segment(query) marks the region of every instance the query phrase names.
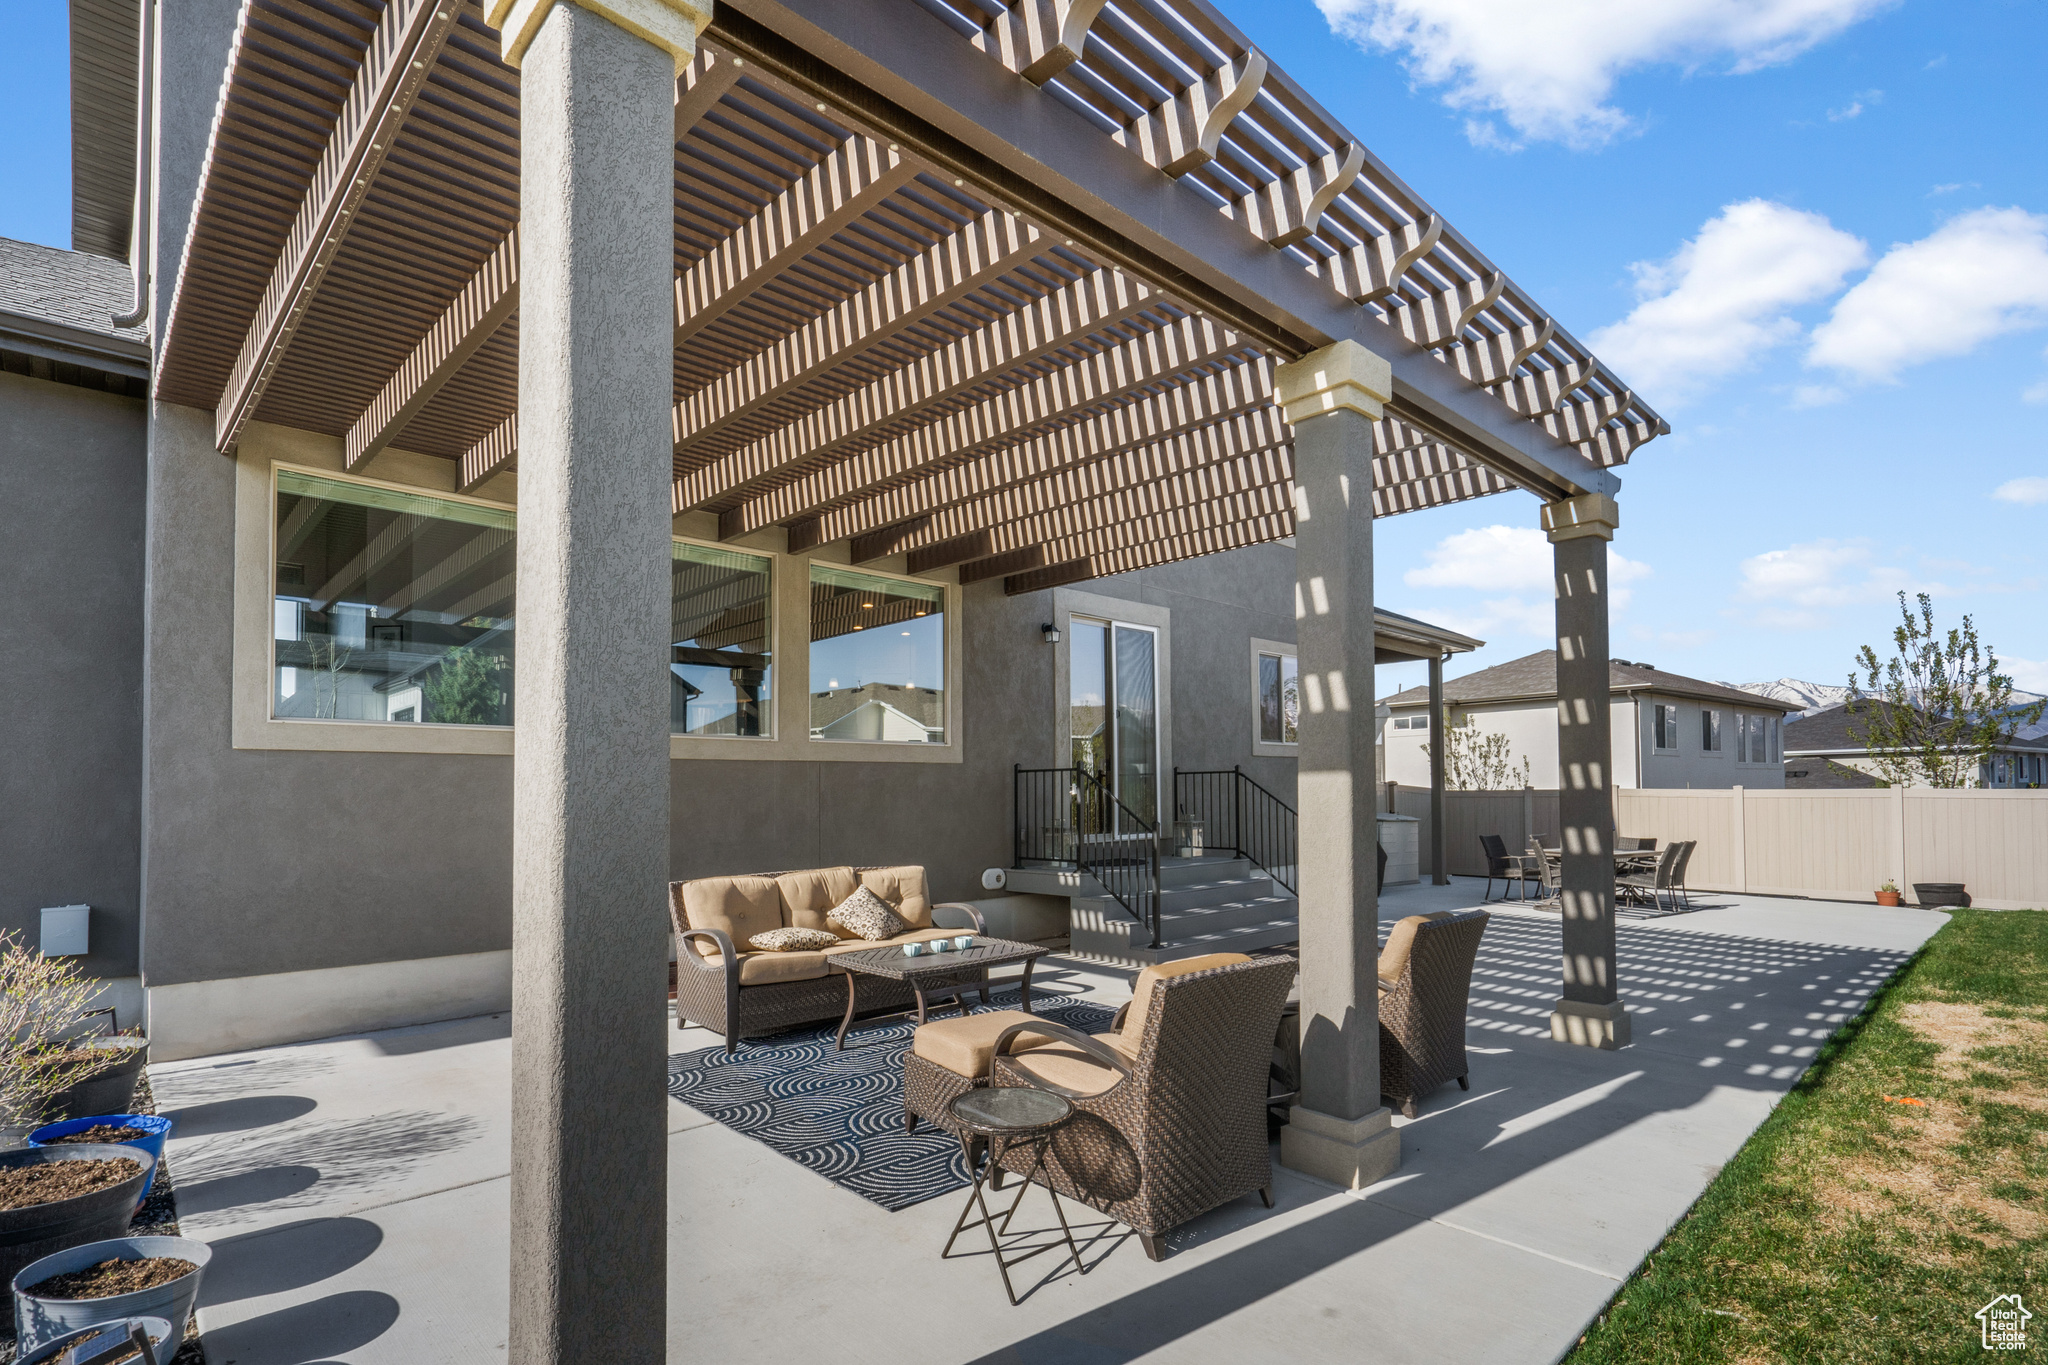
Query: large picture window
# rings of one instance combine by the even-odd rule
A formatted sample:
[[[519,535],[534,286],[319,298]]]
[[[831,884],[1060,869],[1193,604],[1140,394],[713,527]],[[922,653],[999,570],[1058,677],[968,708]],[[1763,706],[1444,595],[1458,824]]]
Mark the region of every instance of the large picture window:
[[[272,707],[275,718],[384,723],[509,726],[513,721],[515,534],[511,510],[280,468],[275,506]]]
[[[810,734],[816,740],[911,743],[946,743],[944,587],[813,564],[810,570]]]
[[[693,736],[767,738],[773,735],[771,562],[767,557],[675,541],[672,560],[671,693],[671,732]]]

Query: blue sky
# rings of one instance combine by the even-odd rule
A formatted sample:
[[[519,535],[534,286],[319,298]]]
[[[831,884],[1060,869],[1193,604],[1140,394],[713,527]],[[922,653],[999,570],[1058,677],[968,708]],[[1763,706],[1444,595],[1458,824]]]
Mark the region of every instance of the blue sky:
[[[2048,6],[2029,0],[1332,0],[1220,0],[1243,29],[1673,423],[1624,470],[1613,653],[1711,679],[1843,681],[1857,645],[1886,639],[1897,589],[1933,591],[1943,621],[1969,611],[2024,685],[2048,691],[2047,557],[2039,531],[2048,521],[2048,84],[2040,79]],[[1548,645],[1548,587],[1533,499],[1512,494],[1378,523],[1377,594],[1380,604],[1472,631],[1491,643],[1453,674]],[[0,73],[0,111],[13,135],[0,168],[0,235],[69,245],[65,7],[35,0],[18,5]],[[1407,684],[1413,670],[1386,669],[1380,691]]]

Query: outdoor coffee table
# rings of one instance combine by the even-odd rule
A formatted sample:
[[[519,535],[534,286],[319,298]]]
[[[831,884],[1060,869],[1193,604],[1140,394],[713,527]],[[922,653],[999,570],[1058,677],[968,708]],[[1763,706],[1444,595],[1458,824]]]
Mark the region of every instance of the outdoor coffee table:
[[[916,1017],[919,1024],[925,1023],[930,1003],[957,999],[964,1015],[968,1010],[963,996],[967,990],[980,990],[985,1004],[988,999],[987,972],[989,968],[1023,962],[1020,1009],[1030,1013],[1031,977],[1035,959],[1052,951],[1041,945],[976,936],[968,949],[950,949],[942,953],[906,956],[899,945],[834,956],[831,964],[844,972],[847,982],[847,1008],[838,1030],[835,1050],[842,1050],[855,1013],[857,974],[910,983],[917,1000]],[[877,1017],[895,1018],[912,1012],[907,1010]]]
[[[1006,1260],[1000,1240],[1044,1165],[1054,1132],[1074,1115],[1073,1105],[1061,1095],[1027,1086],[978,1087],[955,1098],[948,1109],[962,1132],[962,1143],[973,1180],[971,1194],[941,1255],[947,1259],[960,1233],[973,1226],[984,1226],[1012,1305],[1019,1303],[1008,1270],[1040,1252],[1060,1245],[1049,1242]],[[1028,1142],[1034,1156],[999,1230],[985,1200],[984,1189],[1008,1152]],[[1086,1273],[1056,1191],[1048,1180],[1044,1186],[1058,1217],[1068,1251],[1079,1273]],[[987,1150],[986,1176],[978,1158],[983,1147]],[[969,1217],[978,1207],[982,1217],[970,1222]]]

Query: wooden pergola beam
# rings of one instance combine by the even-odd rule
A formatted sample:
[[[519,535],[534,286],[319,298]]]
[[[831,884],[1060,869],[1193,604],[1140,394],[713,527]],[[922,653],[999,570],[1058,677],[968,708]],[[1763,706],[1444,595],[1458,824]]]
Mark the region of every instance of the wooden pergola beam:
[[[990,494],[1182,432],[1194,430],[1242,412],[1271,407],[1274,395],[1271,365],[1264,357],[1254,357],[1074,424],[975,458],[916,470],[900,482],[791,524],[791,552],[854,536]]]
[[[360,205],[463,8],[456,0],[393,0],[385,10],[279,256],[216,407],[216,448],[231,454],[316,295]]]
[[[914,179],[918,169],[892,146],[856,132],[675,279],[675,344],[680,347],[734,310],[785,271]],[[737,79],[737,59],[725,68]],[[679,100],[677,117],[680,124],[683,106]]]
[[[519,293],[518,231],[510,232],[352,426],[345,439],[345,467],[352,470],[385,448],[463,365],[517,309]]]
[[[675,404],[672,423],[675,452],[682,457],[756,414],[757,409],[795,392],[871,347],[897,335],[962,300],[1037,256],[1049,244],[1035,226],[1006,211],[992,209]]]
[[[469,492],[500,471],[516,468],[517,444],[517,413],[503,419],[500,425],[463,455],[460,464],[459,492]]]
[[[1097,270],[1052,293],[1030,301],[983,328],[940,347],[712,463],[679,477],[676,500],[682,506],[694,506],[744,490],[749,484],[840,449],[850,451],[884,428],[927,419],[961,394],[996,381],[1030,363],[1128,321],[1164,302],[1154,290],[1122,272]]]
[[[1279,540],[1293,534],[1296,527],[1291,506],[1270,510],[1263,505],[1233,519],[1224,519],[1209,527],[1181,532],[1166,538],[1120,548],[1078,552],[1038,568],[1008,574],[1003,581],[1006,595],[1018,595],[1099,577],[1104,577]],[[1068,545],[1042,548],[1042,555],[1068,550]]]
[[[833,502],[857,496],[943,460],[958,460],[1028,439],[1036,428],[1088,415],[1090,409],[1127,405],[1126,395],[1153,386],[1178,384],[1191,372],[1243,351],[1244,339],[1204,319],[1187,317],[934,421],[929,425],[760,495],[722,514],[719,533],[727,539],[779,522],[812,515]]]

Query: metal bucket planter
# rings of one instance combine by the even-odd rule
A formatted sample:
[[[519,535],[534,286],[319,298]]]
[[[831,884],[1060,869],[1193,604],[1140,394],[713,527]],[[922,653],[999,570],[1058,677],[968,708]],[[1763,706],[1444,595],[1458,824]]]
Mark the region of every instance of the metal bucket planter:
[[[121,1182],[74,1198],[0,1212],[0,1273],[9,1281],[31,1262],[69,1248],[124,1233],[133,1214],[140,1191],[155,1169],[155,1160],[144,1151],[116,1144],[36,1148],[0,1153],[0,1168],[69,1160],[110,1161],[126,1159],[138,1162],[143,1169]]]
[[[58,1143],[58,1139],[99,1126],[141,1128],[151,1135],[126,1143],[113,1145],[137,1147],[147,1152],[157,1164],[161,1162],[164,1145],[172,1129],[171,1120],[157,1116],[116,1113],[64,1120],[38,1128],[27,1136],[27,1146],[34,1147],[76,1145]],[[146,1199],[153,1185],[155,1170],[154,1164],[145,1180],[137,1205]]]
[[[114,1054],[114,1063],[75,1083],[54,1097],[46,1112],[49,1116],[60,1118],[86,1114],[121,1113],[131,1108],[138,1078],[147,1059],[147,1040],[129,1035],[111,1035],[77,1040],[79,1047]]]
[[[1914,883],[1915,900],[1921,908],[1967,908],[1971,903],[1964,883]]]
[[[97,1322],[126,1317],[160,1317],[171,1324],[166,1347],[158,1355],[166,1363],[179,1349],[212,1251],[205,1243],[180,1237],[142,1236],[113,1238],[80,1245],[44,1257],[21,1270],[11,1279],[17,1340],[32,1344],[60,1337]],[[93,1299],[56,1299],[33,1294],[32,1287],[51,1277],[85,1269],[109,1260],[137,1260],[170,1256],[193,1263],[195,1270],[172,1281],[148,1289]]]
[[[124,1320],[104,1321],[82,1330],[68,1333],[19,1357],[16,1365],[47,1365],[68,1348],[83,1345],[89,1348],[81,1354],[87,1359],[110,1350],[124,1340],[132,1340],[133,1333],[139,1329],[149,1341],[156,1365],[168,1365],[174,1352],[163,1347],[170,1334],[170,1324],[160,1317],[132,1317]]]

